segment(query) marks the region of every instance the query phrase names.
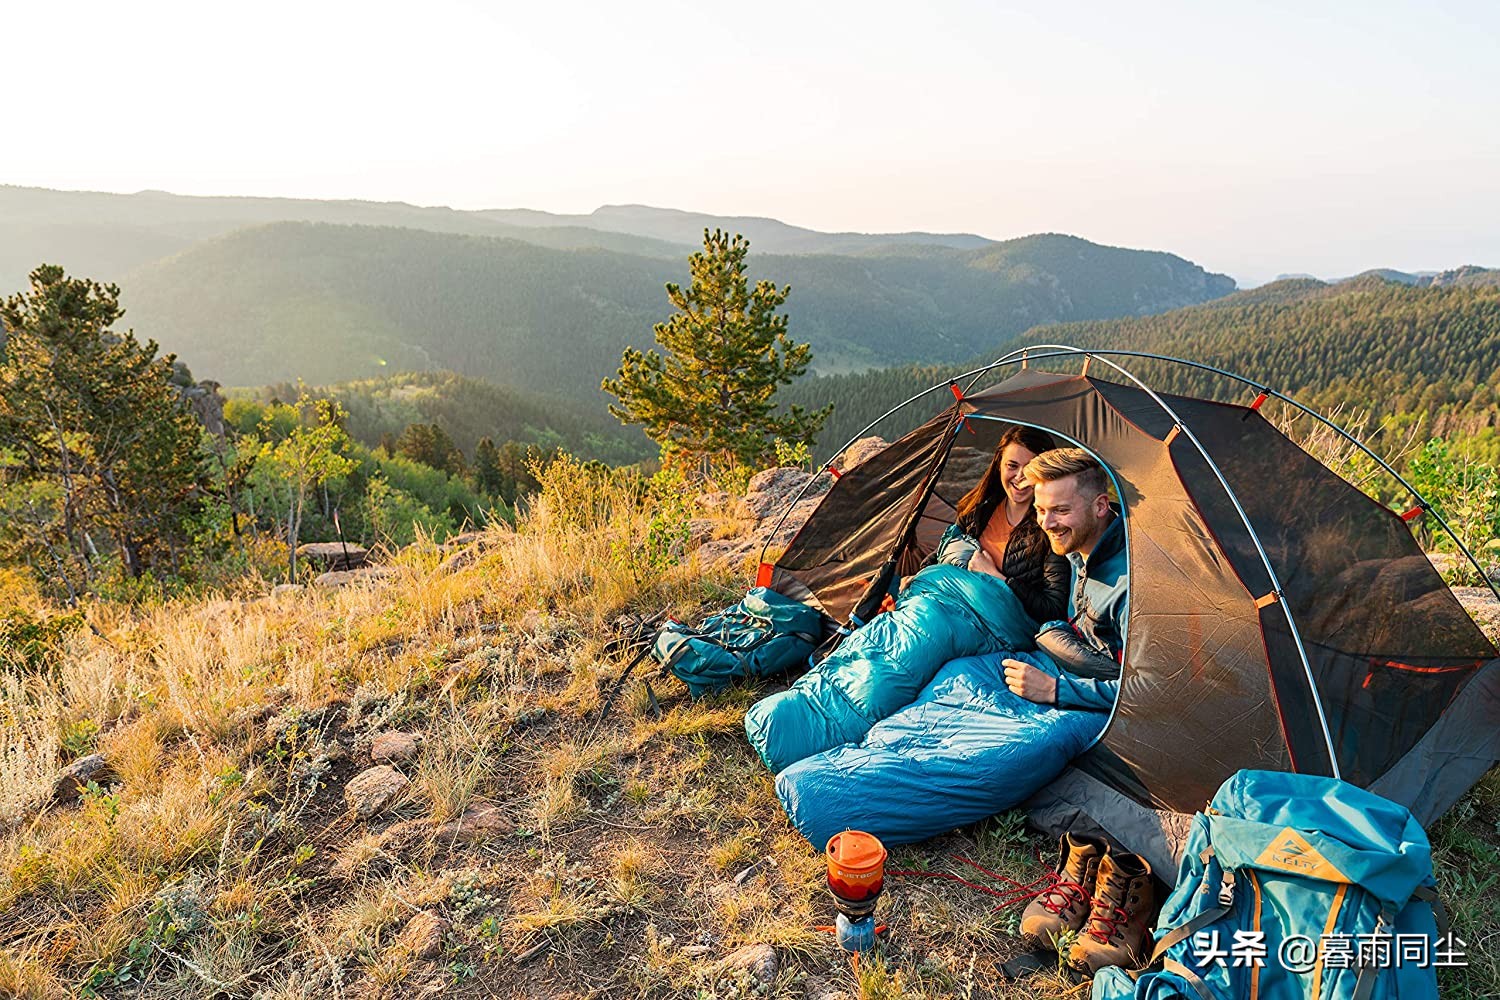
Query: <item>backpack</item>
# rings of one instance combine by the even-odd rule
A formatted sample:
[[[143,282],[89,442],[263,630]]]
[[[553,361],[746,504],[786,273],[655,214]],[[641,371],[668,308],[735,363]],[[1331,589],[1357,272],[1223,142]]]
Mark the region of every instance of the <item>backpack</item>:
[[[1430,845],[1425,832],[1405,807],[1340,780],[1312,775],[1244,770],[1229,778],[1192,823],[1175,888],[1165,902],[1153,935],[1156,945],[1145,973],[1107,967],[1094,979],[1091,1000],[1239,1000],[1437,1000],[1436,971],[1443,954],[1462,962],[1461,945],[1446,934],[1446,919],[1434,890]]]
[[[763,586],[751,589],[741,601],[694,627],[674,620],[663,626],[652,645],[652,653],[661,665],[686,684],[693,699],[728,686],[733,680],[773,676],[805,663],[823,634],[823,616],[819,611]]]

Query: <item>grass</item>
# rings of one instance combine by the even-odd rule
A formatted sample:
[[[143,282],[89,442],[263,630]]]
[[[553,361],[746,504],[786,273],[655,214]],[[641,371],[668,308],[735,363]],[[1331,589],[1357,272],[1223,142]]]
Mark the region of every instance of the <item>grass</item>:
[[[737,580],[634,545],[662,527],[636,496],[582,468],[565,469],[514,533],[497,531],[479,558],[454,572],[436,572],[441,554],[410,549],[380,585],[265,599],[234,596],[133,608],[101,603],[48,672],[4,679],[0,694],[0,995],[297,998],[443,995],[713,997],[1082,997],[1087,991],[1052,972],[1009,986],[999,966],[1018,951],[1015,911],[992,913],[992,899],[945,881],[896,878],[878,914],[893,930],[881,952],[853,964],[817,926],[833,921],[816,854],[786,821],[769,778],[743,738],[742,719],[757,692],[741,687],[693,704],[674,680],[628,687],[608,724],[593,730],[601,689],[626,659],[604,651],[615,615],[665,606],[686,619],[736,596]],[[1472,964],[1442,973],[1445,996],[1500,994],[1500,774],[1492,773],[1432,830],[1441,887]],[[1053,849],[1011,813],[892,855],[900,869],[959,871],[953,853],[1022,882],[1036,878]],[[346,812],[342,785],[368,765],[373,736],[393,727],[422,736],[420,757],[400,767],[412,783],[390,810],[361,822]],[[58,764],[88,749],[104,753],[116,778],[72,805],[47,805]],[[772,943],[783,966],[761,992],[717,964],[737,946]],[[407,920],[424,909],[451,921],[439,958],[420,960],[395,944]],[[430,832],[482,804],[499,809],[506,827],[476,840]],[[589,504],[564,504],[569,490],[591,490]]]

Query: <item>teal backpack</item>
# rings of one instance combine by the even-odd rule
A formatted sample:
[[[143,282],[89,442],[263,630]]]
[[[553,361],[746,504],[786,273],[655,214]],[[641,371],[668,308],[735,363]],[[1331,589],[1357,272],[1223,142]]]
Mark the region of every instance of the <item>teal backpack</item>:
[[[1446,919],[1435,892],[1429,838],[1405,807],[1337,779],[1310,775],[1244,770],[1229,778],[1192,824],[1175,888],[1164,903],[1154,934],[1155,946],[1146,972],[1107,968],[1094,978],[1091,1000],[1436,1000],[1436,964],[1461,962],[1462,943],[1447,936]]]
[[[660,629],[651,651],[663,667],[686,684],[693,699],[728,686],[734,680],[773,676],[804,664],[822,637],[823,617],[819,611],[762,586],[751,589],[740,602],[694,626],[671,620]]]

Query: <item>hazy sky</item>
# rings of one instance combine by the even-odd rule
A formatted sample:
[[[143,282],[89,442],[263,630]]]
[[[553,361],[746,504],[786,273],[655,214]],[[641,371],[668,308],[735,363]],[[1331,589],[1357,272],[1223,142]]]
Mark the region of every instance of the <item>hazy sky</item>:
[[[997,238],[1057,230],[1116,245],[1170,250],[1251,284],[1287,271],[1339,276],[1379,265],[1424,270],[1500,262],[1500,3],[1120,2],[987,3],[751,2],[468,3],[459,1],[218,3],[8,3],[0,77],[6,127],[0,182],[61,188],[398,200],[421,204],[587,212],[601,204],[634,202],[727,214],[764,215],[823,230],[966,230]]]

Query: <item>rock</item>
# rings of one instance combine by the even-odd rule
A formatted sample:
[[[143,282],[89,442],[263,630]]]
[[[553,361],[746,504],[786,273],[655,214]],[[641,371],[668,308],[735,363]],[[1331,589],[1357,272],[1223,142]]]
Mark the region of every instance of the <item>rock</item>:
[[[414,760],[419,753],[421,740],[419,736],[402,732],[388,731],[376,736],[371,748],[371,758],[377,763],[399,764]]]
[[[430,911],[423,910],[417,913],[409,919],[396,941],[397,947],[420,959],[431,959],[441,954],[443,949],[443,937],[451,925],[449,921]]]
[[[91,754],[77,759],[61,771],[54,782],[52,801],[62,803],[75,801],[82,795],[89,782],[94,782],[101,787],[118,778],[102,754]]]
[[[688,545],[697,546],[711,539],[718,525],[716,520],[709,518],[692,518],[688,524]]]
[[[436,827],[434,833],[437,838],[472,844],[494,837],[508,835],[514,828],[513,823],[495,806],[489,803],[477,803],[468,807],[460,817]]]
[[[297,547],[297,557],[328,570],[348,570],[363,566],[368,557],[368,550],[357,544],[347,544],[335,541],[305,543]]]
[[[697,506],[701,509],[707,511],[720,511],[728,507],[731,501],[730,494],[726,491],[718,491],[710,493],[700,494],[696,499]]]
[[[1500,602],[1488,587],[1458,587],[1453,589],[1454,594],[1479,627],[1492,641],[1500,643]]]
[[[464,548],[472,545],[484,543],[488,537],[489,533],[485,531],[470,531],[453,536],[442,543],[442,548],[451,550]]]
[[[774,980],[779,970],[779,962],[774,946],[762,943],[744,946],[724,958],[719,964],[720,970],[724,972],[746,970],[759,982],[769,984]]]
[[[761,471],[751,478],[747,486],[747,495],[758,493],[766,493],[775,496],[784,496],[799,489],[811,478],[809,473],[797,467],[778,467]]]
[[[850,994],[834,982],[816,978],[809,978],[804,985],[804,995],[807,1000],[850,1000]]]
[[[835,464],[841,472],[846,472],[884,450],[889,445],[883,438],[875,436],[860,439],[851,445],[839,457],[839,461]]]
[[[344,790],[346,802],[358,818],[366,819],[379,813],[405,789],[409,783],[406,777],[388,765],[379,765],[363,771],[350,780]]]
[[[353,584],[369,583],[394,574],[396,571],[394,567],[380,566],[368,566],[361,569],[325,572],[316,577],[313,582],[314,586],[324,588],[335,588]]]
[[[505,836],[513,831],[514,825],[497,807],[488,803],[472,804],[459,818],[437,825],[429,818],[395,823],[380,836],[380,847],[395,854],[403,854],[430,839],[444,846],[464,845],[471,846],[493,838]]]
[[[712,953],[712,946],[706,945],[686,945],[681,950],[682,954],[689,957],[701,957]]]
[[[292,595],[300,593],[306,588],[301,584],[279,584],[272,588],[270,595],[273,598],[279,598],[286,595]]]

